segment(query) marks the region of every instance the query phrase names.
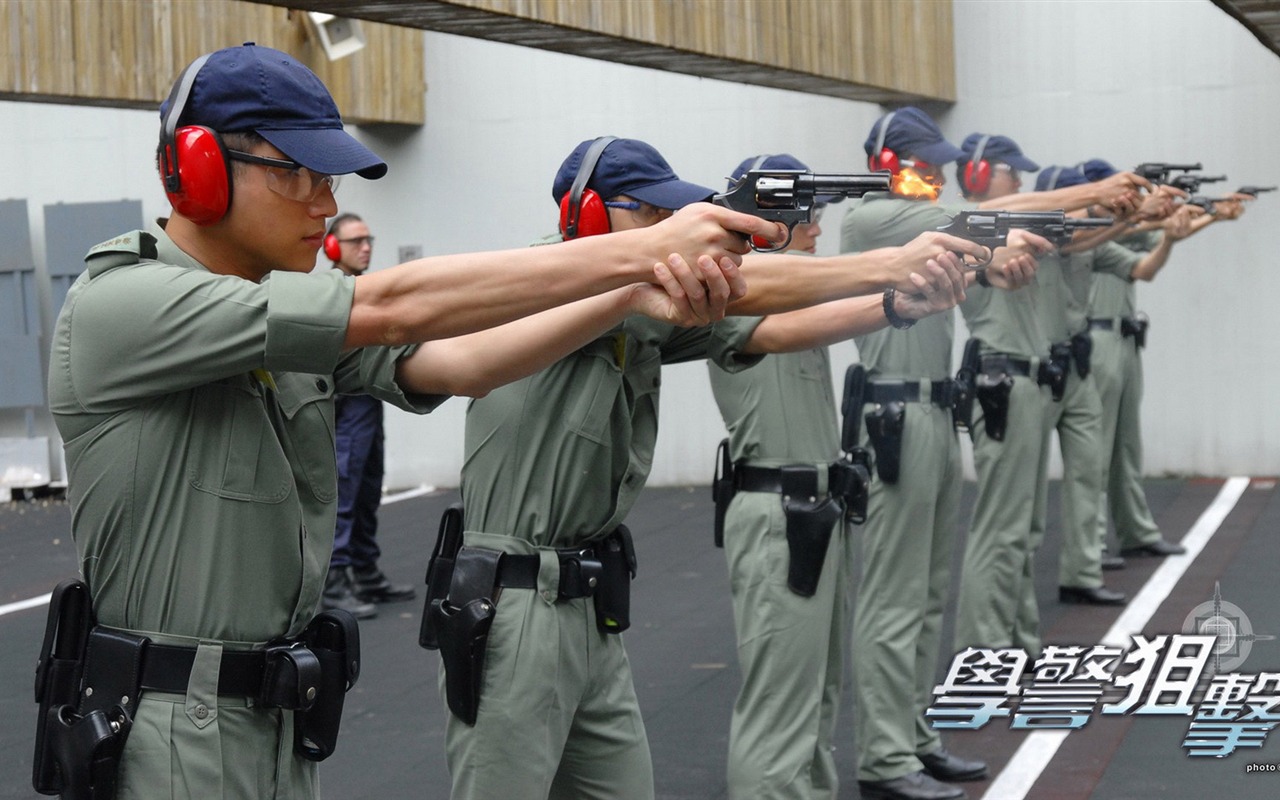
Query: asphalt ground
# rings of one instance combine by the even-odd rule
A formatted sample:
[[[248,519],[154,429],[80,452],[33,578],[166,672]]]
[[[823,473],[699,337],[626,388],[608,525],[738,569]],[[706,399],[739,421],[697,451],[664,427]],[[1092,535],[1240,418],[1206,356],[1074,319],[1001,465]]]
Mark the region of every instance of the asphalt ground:
[[[647,489],[628,521],[635,535],[640,568],[633,595],[633,627],[625,636],[652,750],[658,796],[667,800],[724,798],[728,726],[738,678],[724,555],[711,542],[712,508],[709,487]],[[944,743],[955,752],[989,761],[993,780],[965,785],[970,797],[1009,798],[1271,798],[1280,795],[1280,733],[1221,758],[1189,756],[1184,746],[1191,715],[1102,715],[1095,712],[1061,743],[1052,735],[1011,729],[1008,718],[994,720],[980,730],[947,732]],[[422,592],[417,600],[382,607],[379,616],[361,624],[364,666],[360,681],[348,696],[338,751],[321,767],[323,796],[330,798],[447,798],[448,783],[443,751],[443,703],[436,687],[438,655],[417,647]],[[30,786],[32,739],[35,723],[32,680],[48,606],[17,608],[12,604],[39,597],[77,570],[66,502],[47,498],[0,504],[0,781],[0,798],[37,798]],[[1222,658],[1238,657],[1246,643],[1251,649],[1237,673],[1280,672],[1280,616],[1276,578],[1280,573],[1280,497],[1273,479],[1253,479],[1196,556],[1184,557],[1184,571],[1141,629],[1150,634],[1177,634],[1191,613],[1219,593],[1219,611],[1239,636]],[[421,583],[441,511],[458,497],[456,491],[442,491],[384,505],[380,515],[383,567],[395,580]],[[1057,483],[1050,487],[1050,530],[1036,562],[1044,644],[1098,645],[1124,609],[1060,605],[1057,599]],[[1181,541],[1224,488],[1224,481],[1165,479],[1146,483],[1150,506],[1168,539]],[[835,751],[845,798],[858,798],[852,718],[857,713],[847,691]],[[1126,570],[1106,573],[1107,585],[1136,596],[1166,560],[1130,559]],[[1035,759],[1014,755],[1022,745],[1040,745],[1042,770]],[[964,495],[966,521],[975,488],[968,483]],[[941,682],[951,661],[948,649],[938,668]],[[950,610],[943,641],[951,641]],[[1263,709],[1261,719],[1280,714]]]

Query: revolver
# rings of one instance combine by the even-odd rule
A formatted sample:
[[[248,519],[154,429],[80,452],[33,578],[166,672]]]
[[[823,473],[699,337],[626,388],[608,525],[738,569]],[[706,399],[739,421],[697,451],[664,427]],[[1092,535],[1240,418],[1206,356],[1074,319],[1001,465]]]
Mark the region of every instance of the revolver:
[[[1236,191],[1239,193],[1249,195],[1256,198],[1259,194],[1276,190],[1278,186],[1271,186],[1267,187],[1251,185],[1245,185],[1247,186],[1242,186]]]
[[[1188,172],[1203,169],[1202,164],[1198,162],[1193,164],[1177,164],[1165,162],[1143,162],[1132,171],[1155,185],[1167,183],[1171,172],[1176,171]]]
[[[976,210],[959,212],[952,218],[950,223],[936,230],[985,246],[992,251],[1007,244],[1007,238],[1010,230],[1016,228],[1024,229],[1046,238],[1058,248],[1070,242],[1075,231],[1111,227],[1114,218],[1080,218],[1070,217],[1063,211],[1020,212]],[[970,266],[981,267],[991,262],[989,257],[987,261]]]
[[[811,222],[820,198],[860,197],[869,192],[890,190],[891,176],[888,171],[856,174],[821,174],[800,170],[750,170],[737,180],[728,190],[713,197],[712,202],[733,210],[753,215],[763,219],[785,223],[788,231],[786,240],[771,247],[762,246],[753,236],[752,248],[761,252],[773,252],[785,249],[791,240],[794,226]]]

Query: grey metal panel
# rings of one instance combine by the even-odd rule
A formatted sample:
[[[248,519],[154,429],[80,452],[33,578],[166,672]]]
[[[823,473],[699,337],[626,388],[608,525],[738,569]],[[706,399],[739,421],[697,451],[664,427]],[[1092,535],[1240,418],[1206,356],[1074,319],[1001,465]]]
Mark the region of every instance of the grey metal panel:
[[[116,201],[45,205],[44,210],[47,267],[51,283],[52,312],[55,317],[60,310],[68,290],[84,268],[84,256],[90,248],[119,234],[143,227],[141,200]]]
[[[21,408],[43,406],[45,402],[45,385],[42,374],[40,354],[40,337],[36,335],[12,335],[0,334],[0,408]]]
[[[34,265],[30,237],[26,199],[0,200],[0,241],[5,243],[0,249],[0,334],[35,335],[40,333],[38,296],[34,279]]]
[[[38,294],[36,287],[26,199],[0,201],[0,250],[0,408],[19,408],[41,406],[46,399],[41,366],[41,331]]]

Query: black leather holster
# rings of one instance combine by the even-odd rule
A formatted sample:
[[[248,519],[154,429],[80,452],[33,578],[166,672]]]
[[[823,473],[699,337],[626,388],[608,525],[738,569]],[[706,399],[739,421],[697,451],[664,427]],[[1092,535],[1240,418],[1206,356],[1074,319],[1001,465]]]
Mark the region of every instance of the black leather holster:
[[[817,481],[817,467],[805,465],[781,467],[783,509],[786,521],[786,536],[789,554],[788,583],[789,589],[800,596],[811,597],[816,591],[834,527],[844,513],[841,502],[830,496],[818,497],[816,493]]]
[[[1088,378],[1091,368],[1091,356],[1093,344],[1092,338],[1087,329],[1085,331],[1074,335],[1070,340],[1071,356],[1075,363],[1078,375],[1082,379]]]
[[[876,470],[881,480],[886,483],[896,483],[899,477],[902,440],[905,427],[905,403],[898,401],[892,401],[881,405],[864,415],[870,441],[874,449]]]
[[[1143,313],[1137,316],[1122,318],[1120,323],[1122,336],[1132,337],[1138,350],[1146,347],[1147,333],[1149,326],[1149,320]]]
[[[981,373],[977,375],[974,393],[983,410],[985,430],[990,439],[1002,441],[1006,432],[1011,391],[1015,380],[1006,373]]]
[[[1071,348],[1069,343],[1062,342],[1051,345],[1049,360],[1041,361],[1037,378],[1038,385],[1050,387],[1052,399],[1056,402],[1060,402],[1065,394],[1071,358]]]
[[[719,443],[717,453],[716,470],[713,477],[712,488],[714,507],[714,521],[713,536],[714,546],[722,548],[724,545],[724,527],[727,510],[736,492],[733,464],[730,453],[730,440],[726,438]]]
[[[489,630],[496,613],[497,573],[504,554],[499,551],[463,545],[457,552],[447,593],[444,598],[433,600],[427,612],[442,658],[445,670],[446,700],[451,711],[465,724],[474,725],[477,718]]]

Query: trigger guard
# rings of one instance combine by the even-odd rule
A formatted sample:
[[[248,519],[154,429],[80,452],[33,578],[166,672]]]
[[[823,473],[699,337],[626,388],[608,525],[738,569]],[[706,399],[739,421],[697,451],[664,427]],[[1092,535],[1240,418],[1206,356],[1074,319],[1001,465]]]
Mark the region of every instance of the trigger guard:
[[[791,227],[786,227],[786,238],[782,241],[771,246],[761,246],[769,244],[769,240],[759,236],[752,235],[749,239],[752,249],[758,252],[766,253],[782,251],[789,245],[793,238]]]

